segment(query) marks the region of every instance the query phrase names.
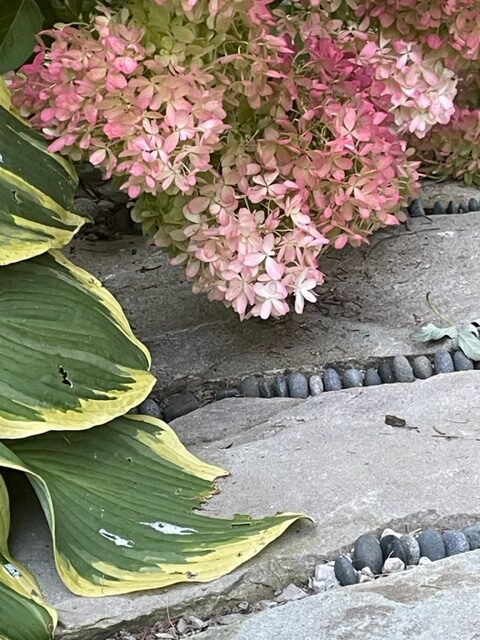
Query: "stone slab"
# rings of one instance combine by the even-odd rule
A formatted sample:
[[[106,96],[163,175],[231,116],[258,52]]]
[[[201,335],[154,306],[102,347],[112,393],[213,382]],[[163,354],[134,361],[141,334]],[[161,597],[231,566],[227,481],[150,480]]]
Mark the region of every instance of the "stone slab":
[[[480,610],[478,606],[480,595],[480,551],[475,551],[456,556],[397,575],[352,587],[336,589],[327,593],[309,597],[247,617],[239,624],[213,628],[197,636],[199,640],[386,640],[432,640],[437,637],[446,640],[474,640],[479,637],[480,621]]]
[[[411,343],[410,334],[421,322],[436,320],[424,299],[429,291],[437,306],[456,321],[463,322],[477,317],[480,306],[480,261],[476,258],[480,240],[479,213],[411,220],[409,228],[392,228],[376,234],[368,246],[327,253],[320,261],[327,278],[316,305],[308,305],[303,315],[292,314],[285,319],[266,321],[254,319],[241,323],[234,312],[193,294],[180,269],[170,266],[165,256],[157,249],[146,246],[144,238],[131,236],[117,242],[75,243],[70,257],[97,275],[118,298],[138,335],[150,347],[153,357],[153,369],[158,379],[157,395],[187,388],[195,391],[206,382],[213,384],[218,380],[235,381],[250,373],[278,371],[290,367],[308,371],[321,370],[325,364],[341,361],[358,362],[392,355],[429,352],[433,347]]]
[[[231,608],[241,601],[257,602],[294,581],[306,581],[316,563],[333,558],[339,551],[349,549],[358,535],[368,531],[378,531],[389,525],[402,530],[428,526],[462,526],[480,518],[478,499],[480,492],[478,399],[480,392],[480,373],[476,371],[442,375],[410,384],[396,384],[331,392],[293,404],[270,400],[262,401],[274,408],[268,418],[251,399],[228,399],[172,422],[181,432],[194,432],[198,423],[209,424],[209,411],[214,411],[217,423],[232,421],[232,414],[239,414],[237,434],[228,433],[218,441],[201,441],[192,448],[198,455],[231,471],[231,477],[218,482],[221,492],[210,501],[207,512],[227,516],[238,512],[264,515],[282,511],[304,512],[315,518],[316,526],[304,521],[291,527],[290,531],[261,554],[226,577],[206,585],[190,585],[139,594],[98,599],[78,598],[66,592],[55,575],[47,530],[32,501],[14,500],[12,552],[37,575],[47,598],[59,611],[62,624],[58,636],[71,640],[94,640],[111,636],[114,630],[123,626],[133,630],[186,611],[203,616]],[[385,424],[386,413],[403,418],[412,429],[394,428]]]

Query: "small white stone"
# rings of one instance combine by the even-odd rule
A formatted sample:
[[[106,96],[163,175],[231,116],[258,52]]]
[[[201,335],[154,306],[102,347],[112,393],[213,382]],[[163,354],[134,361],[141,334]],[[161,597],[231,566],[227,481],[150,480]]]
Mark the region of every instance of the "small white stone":
[[[307,593],[301,589],[291,582],[275,599],[277,603],[283,603],[295,600],[299,600],[306,597]]]
[[[360,572],[363,575],[367,577],[371,580],[373,580],[375,579],[375,575],[368,565],[367,567],[362,568]]]
[[[359,582],[360,584],[368,582],[371,582],[372,579],[368,576],[365,575],[361,573],[359,573]]]
[[[405,570],[405,565],[400,558],[391,557],[386,560],[383,566],[382,571],[383,574],[389,574],[399,572]]]
[[[432,559],[431,561],[428,557],[423,556],[421,557],[420,558],[418,564],[421,565],[428,565],[432,563]]]
[[[335,576],[334,566],[327,564],[316,565],[314,575],[310,580],[309,585],[310,589],[315,593],[318,593],[332,589],[340,586],[338,581]]]
[[[381,535],[381,539],[389,535],[392,535],[398,538],[402,537],[400,536],[402,535],[393,530],[389,528],[385,528]]]

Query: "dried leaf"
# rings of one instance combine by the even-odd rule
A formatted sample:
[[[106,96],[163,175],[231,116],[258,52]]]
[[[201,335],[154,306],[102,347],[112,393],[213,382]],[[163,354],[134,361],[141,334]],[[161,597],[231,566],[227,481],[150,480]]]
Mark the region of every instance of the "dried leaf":
[[[480,361],[480,338],[478,334],[478,330],[476,326],[472,324],[466,324],[459,327],[458,334],[458,346],[467,357],[475,361]]]
[[[458,334],[458,330],[456,326],[438,327],[434,323],[429,323],[415,332],[411,336],[414,341],[421,342],[437,341],[446,338],[457,339]]]

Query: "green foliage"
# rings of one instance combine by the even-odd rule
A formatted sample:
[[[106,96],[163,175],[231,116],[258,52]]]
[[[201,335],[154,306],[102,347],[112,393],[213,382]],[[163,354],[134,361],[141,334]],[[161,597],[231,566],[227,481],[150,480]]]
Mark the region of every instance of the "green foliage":
[[[35,0],[5,0],[0,9],[0,74],[19,67],[29,56],[33,49],[36,34],[41,29],[44,18]]]
[[[67,587],[79,595],[98,596],[131,592],[185,582],[208,581],[224,575],[259,552],[299,518],[299,514],[282,514],[258,520],[239,515],[230,520],[197,515],[194,510],[217,490],[212,481],[226,472],[191,455],[165,423],[149,417],[123,415],[147,396],[154,383],[148,350],[135,337],[118,303],[93,276],[69,262],[59,250],[69,241],[84,220],[71,210],[77,181],[70,163],[48,151],[45,141],[24,124],[12,109],[6,87],[0,80],[0,287],[0,350],[3,359],[0,374],[0,467],[24,472],[34,487],[52,532],[57,570]],[[33,576],[10,556],[7,544],[10,527],[8,494],[0,473],[0,640],[52,640],[57,622],[56,613],[44,601]]]

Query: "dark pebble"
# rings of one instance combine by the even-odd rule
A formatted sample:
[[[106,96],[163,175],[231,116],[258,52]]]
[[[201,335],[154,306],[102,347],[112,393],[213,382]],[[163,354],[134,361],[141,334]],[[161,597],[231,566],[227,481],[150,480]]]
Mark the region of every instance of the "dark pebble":
[[[334,391],[342,389],[342,383],[338,373],[334,368],[328,368],[324,370],[323,378],[324,390],[327,391]]]
[[[239,389],[235,387],[231,387],[233,388],[226,388],[218,390],[215,395],[216,400],[219,400],[227,398],[237,397],[241,395]]]
[[[360,570],[365,567],[369,567],[373,573],[377,574],[381,573],[383,562],[383,556],[379,541],[373,534],[362,534],[357,540],[354,547],[353,558],[353,565],[355,569]]]
[[[413,361],[413,372],[415,376],[419,379],[426,379],[432,376],[433,372],[432,364],[429,359],[425,356],[416,356]]]
[[[445,350],[438,350],[434,355],[434,370],[436,374],[445,373],[449,373],[454,372],[454,367],[453,360],[449,352]]]
[[[457,530],[448,530],[443,532],[442,536],[445,548],[446,556],[450,556],[465,552],[470,550],[470,546],[469,541],[467,537],[464,532]]]
[[[463,202],[461,202],[458,206],[458,213],[465,213],[469,212],[469,210],[468,205]]]
[[[446,208],[446,213],[449,214],[456,214],[458,211],[457,207],[454,203],[453,201],[449,201],[449,202]]]
[[[290,396],[294,398],[307,398],[309,394],[308,380],[304,374],[300,372],[292,372],[287,375],[287,382]]]
[[[419,545],[417,541],[412,534],[403,534],[400,539],[405,549],[407,560],[407,565],[414,565],[418,564],[420,557],[420,550]]]
[[[342,382],[344,387],[347,388],[359,387],[363,386],[363,381],[361,372],[355,368],[350,368],[343,372],[342,377]]]
[[[474,550],[476,549],[480,549],[480,522],[478,522],[465,528],[464,532],[467,537],[469,541],[470,549]]]
[[[480,211],[480,205],[479,201],[475,198],[473,198],[473,197],[469,199],[468,204],[469,211]]]
[[[310,395],[315,396],[320,395],[324,390],[323,380],[321,376],[317,374],[312,374],[309,379],[309,383]]]
[[[141,414],[161,419],[163,416],[162,410],[156,401],[152,398],[148,398],[142,402],[138,407],[138,413]]]
[[[243,396],[250,397],[260,397],[260,393],[259,382],[256,376],[250,375],[242,380],[239,386],[239,388]]]
[[[276,396],[281,397],[288,397],[289,395],[288,391],[288,387],[286,379],[282,375],[277,375],[274,382],[274,388]]]
[[[473,370],[474,366],[472,360],[465,355],[462,351],[459,350],[454,352],[453,359],[454,367],[456,371],[464,371]]]
[[[439,201],[435,201],[432,213],[434,215],[442,215],[446,213],[446,211],[445,207],[443,203]]]
[[[378,367],[378,373],[383,383],[394,383],[395,379],[391,365],[387,362],[382,362]]]
[[[191,392],[187,391],[187,392],[175,394],[167,399],[164,409],[164,415],[166,420],[169,421],[193,411],[199,407],[200,403],[197,397]]]
[[[408,382],[414,382],[415,378],[412,368],[408,360],[405,356],[401,355],[393,357],[393,372],[396,379],[399,382],[407,383]]]
[[[373,368],[368,368],[365,373],[364,384],[366,386],[373,386],[382,384],[382,381],[378,373],[377,369]]]
[[[480,368],[480,361],[474,361],[474,368],[475,370],[479,370]]]
[[[421,557],[426,557],[433,561],[435,561],[444,558],[446,554],[444,542],[441,534],[437,531],[433,529],[425,529],[419,536],[417,540],[420,548],[420,553]]]
[[[342,587],[343,586],[347,586],[357,584],[359,580],[359,575],[353,566],[350,560],[345,556],[338,556],[335,560],[334,566],[335,576]]]
[[[387,535],[381,539],[380,544],[383,556],[384,561],[391,557],[395,558],[399,558],[407,566],[407,554],[404,545],[400,539],[393,535]]]
[[[409,209],[409,213],[412,218],[417,217],[425,216],[425,211],[421,202],[419,199],[414,199],[410,204]]]
[[[272,383],[264,380],[260,383],[259,387],[260,391],[260,396],[264,398],[273,398],[274,396],[274,392]]]

